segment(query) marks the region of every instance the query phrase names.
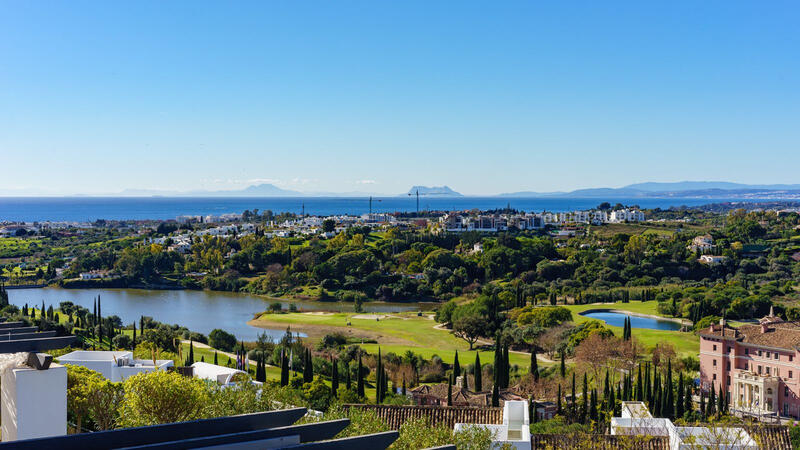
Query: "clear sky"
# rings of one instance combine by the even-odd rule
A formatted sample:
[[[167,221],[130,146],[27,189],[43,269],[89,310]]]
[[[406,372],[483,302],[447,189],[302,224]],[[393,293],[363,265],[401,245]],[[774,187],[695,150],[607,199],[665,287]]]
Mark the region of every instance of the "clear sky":
[[[547,191],[622,185],[644,181],[719,180],[753,183],[800,183],[800,5],[797,1],[469,2],[410,1],[226,2],[197,1],[109,2],[7,0],[0,3],[0,193],[108,193],[130,188],[171,189],[232,189],[263,181],[303,191],[405,192],[412,184],[447,185],[465,194],[489,194],[524,190]]]

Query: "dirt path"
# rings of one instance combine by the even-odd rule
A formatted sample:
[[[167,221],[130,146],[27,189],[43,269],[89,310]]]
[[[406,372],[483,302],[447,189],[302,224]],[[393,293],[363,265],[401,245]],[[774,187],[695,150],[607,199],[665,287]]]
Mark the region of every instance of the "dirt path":
[[[185,344],[189,344],[191,343],[194,347],[207,349],[214,350],[221,355],[227,356],[233,360],[236,361],[236,356],[235,354],[215,349],[204,343],[187,340],[180,341]]]

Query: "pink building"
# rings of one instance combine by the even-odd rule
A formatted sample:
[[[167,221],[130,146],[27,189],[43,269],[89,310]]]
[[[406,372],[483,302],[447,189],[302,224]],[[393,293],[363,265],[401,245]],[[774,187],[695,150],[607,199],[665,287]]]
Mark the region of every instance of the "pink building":
[[[735,329],[722,322],[700,331],[700,367],[701,387],[707,394],[712,387],[718,394],[720,386],[729,394],[731,411],[744,415],[765,416],[778,414],[800,419],[800,323],[784,321],[770,311],[770,315],[760,319],[759,324],[743,325]]]

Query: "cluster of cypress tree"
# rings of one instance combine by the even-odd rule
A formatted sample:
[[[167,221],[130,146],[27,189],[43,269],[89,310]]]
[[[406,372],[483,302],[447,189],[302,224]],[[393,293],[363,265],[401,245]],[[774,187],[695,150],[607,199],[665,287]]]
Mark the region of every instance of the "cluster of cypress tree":
[[[303,379],[304,383],[309,383],[313,381],[313,366],[312,357],[310,349],[306,348],[304,353],[303,366]]]
[[[573,400],[569,405],[568,415],[574,422],[585,423],[602,423],[606,417],[618,416],[620,412],[618,401],[644,401],[653,416],[674,419],[680,418],[693,410],[691,383],[689,379],[684,379],[683,373],[679,373],[676,384],[672,371],[671,361],[668,361],[665,373],[652,367],[648,361],[638,365],[635,380],[632,372],[627,374],[615,386],[610,377],[610,373],[606,372],[601,398],[598,386],[590,390],[588,377],[584,373],[581,396],[576,398],[576,376],[573,372],[571,390]],[[701,395],[700,412],[706,417],[728,413],[729,399],[720,385],[718,393],[712,388],[708,401]],[[559,385],[558,391],[557,408],[561,412],[561,386]]]
[[[0,282],[0,307],[8,306],[9,304],[9,296],[7,291],[5,288],[4,283]]]
[[[631,339],[631,320],[629,316],[626,316],[625,321],[624,319],[623,334],[623,340],[627,340],[626,341]]]
[[[384,400],[386,396],[388,389],[388,377],[382,362],[381,350],[379,346],[378,351],[376,374],[376,403],[381,404]]]
[[[191,366],[194,362],[193,341],[194,340],[190,339],[190,343],[189,352],[187,358],[185,359],[184,366]]]
[[[255,380],[259,382],[266,382],[266,363],[263,354],[259,354],[256,360],[256,367]],[[216,365],[217,355],[215,351],[215,363]]]

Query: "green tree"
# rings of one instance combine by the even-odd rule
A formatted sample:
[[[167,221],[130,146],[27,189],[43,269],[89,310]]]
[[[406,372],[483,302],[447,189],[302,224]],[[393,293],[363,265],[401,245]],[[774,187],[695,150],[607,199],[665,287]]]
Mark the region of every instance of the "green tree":
[[[232,352],[234,349],[237,343],[235,336],[221,329],[213,329],[208,336],[209,345],[213,348],[227,352]]]
[[[100,386],[105,379],[101,374],[82,366],[70,365],[66,365],[67,369],[67,404],[69,413],[73,416],[75,421],[77,430],[82,430],[82,423],[89,413],[91,404],[90,397]]]
[[[126,379],[124,383],[124,399],[120,411],[120,425],[124,427],[136,427],[200,419],[204,417],[204,411],[210,400],[209,392],[204,382],[199,379],[185,377],[175,372],[157,371],[148,373],[141,373]]]

